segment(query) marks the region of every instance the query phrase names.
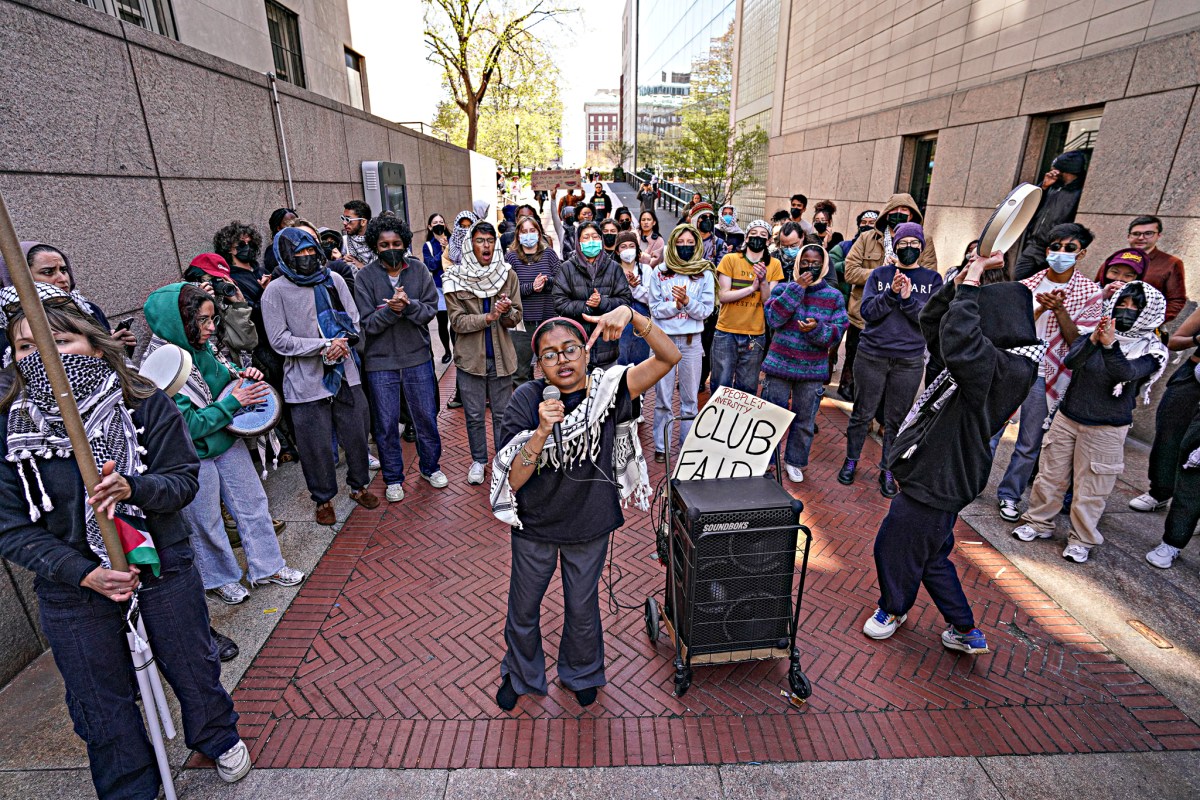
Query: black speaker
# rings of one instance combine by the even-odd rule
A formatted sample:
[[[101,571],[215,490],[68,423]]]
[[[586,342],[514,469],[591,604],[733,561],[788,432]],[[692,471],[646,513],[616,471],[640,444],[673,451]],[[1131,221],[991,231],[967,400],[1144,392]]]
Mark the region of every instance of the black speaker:
[[[668,613],[678,624],[678,634],[691,655],[732,652],[750,649],[788,647],[792,620],[793,585],[799,532],[796,524],[802,504],[790,496],[774,479],[762,477],[673,482],[671,524],[674,570],[668,577],[667,596]],[[670,614],[674,597],[679,602],[679,614]]]

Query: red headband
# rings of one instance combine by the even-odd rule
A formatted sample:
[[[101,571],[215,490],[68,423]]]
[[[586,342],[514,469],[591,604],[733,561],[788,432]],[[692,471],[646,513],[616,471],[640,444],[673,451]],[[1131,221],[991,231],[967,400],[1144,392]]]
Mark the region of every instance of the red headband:
[[[531,338],[531,343],[536,350],[536,344],[542,331],[549,325],[553,323],[567,323],[577,329],[581,337],[581,341],[586,344],[588,337],[586,331],[582,325],[575,320],[566,317],[558,316],[543,321],[535,330]]]

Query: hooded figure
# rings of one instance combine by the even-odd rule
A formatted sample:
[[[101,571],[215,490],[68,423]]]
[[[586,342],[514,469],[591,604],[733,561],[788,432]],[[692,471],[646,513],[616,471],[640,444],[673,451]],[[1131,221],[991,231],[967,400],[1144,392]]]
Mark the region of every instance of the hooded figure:
[[[716,236],[723,240],[729,249],[740,249],[744,242],[745,232],[738,226],[736,208],[731,205],[721,206],[721,211],[714,229]]]
[[[470,227],[483,219],[471,211],[463,210],[456,215],[450,236],[446,253],[443,259],[443,269],[449,269],[451,264],[456,265],[461,261],[463,253],[463,244],[467,237]],[[471,224],[465,228],[461,226],[462,220],[468,220]]]
[[[99,307],[90,301],[77,289],[72,266],[67,255],[56,247],[36,241],[20,241],[20,248],[30,266],[35,281],[53,284],[63,291],[70,294],[80,308],[94,318],[106,332],[112,332],[112,328],[106,316]],[[32,261],[43,251],[58,255],[63,260],[61,272],[66,274],[65,284],[58,280],[39,276],[38,271],[33,269]],[[0,254],[0,286],[12,286],[10,271],[1,253]]]
[[[1052,161],[1052,169],[1075,177],[1070,183],[1064,183],[1061,175],[1055,183],[1044,191],[1038,209],[1025,231],[1022,248],[1014,269],[1014,280],[1023,280],[1046,268],[1046,247],[1050,242],[1049,233],[1057,224],[1074,222],[1085,181],[1087,169],[1087,157],[1082,151],[1069,151],[1061,154]]]
[[[913,197],[906,193],[896,193],[891,196],[879,215],[873,230],[866,231],[859,235],[847,254],[844,263],[845,281],[852,286],[848,309],[851,324],[861,330],[866,326],[861,314],[863,289],[872,271],[882,265],[893,256],[894,224],[888,220],[889,215],[902,208],[907,208],[911,215],[908,221],[923,225],[923,216]],[[937,256],[931,239],[923,247],[917,263],[931,270],[937,270]]]

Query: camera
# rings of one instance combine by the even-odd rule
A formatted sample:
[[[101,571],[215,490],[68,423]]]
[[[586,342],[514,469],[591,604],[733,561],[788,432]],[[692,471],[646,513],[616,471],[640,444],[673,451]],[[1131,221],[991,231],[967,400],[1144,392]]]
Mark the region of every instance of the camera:
[[[217,296],[226,300],[231,300],[237,296],[239,292],[238,288],[235,283],[214,277],[210,282]]]

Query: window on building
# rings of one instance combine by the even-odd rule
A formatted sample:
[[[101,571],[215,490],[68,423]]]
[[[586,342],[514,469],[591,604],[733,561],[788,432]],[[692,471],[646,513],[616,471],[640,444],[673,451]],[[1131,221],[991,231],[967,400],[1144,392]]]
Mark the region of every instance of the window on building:
[[[270,0],[266,0],[266,12],[276,77],[301,87],[306,86],[300,37],[298,16],[284,7]]]
[[[928,135],[920,138],[915,142],[914,158],[908,193],[914,198],[923,216],[924,215],[933,173],[936,151],[937,135]]]
[[[82,4],[117,18],[123,21],[172,38],[177,38],[174,22],[173,11],[169,0],[77,0]]]
[[[350,105],[361,110],[367,110],[366,103],[366,87],[362,56],[346,47],[345,52],[345,61],[347,76],[350,101]]]
[[[1046,135],[1035,183],[1051,168],[1051,164],[1058,155],[1066,151],[1077,150],[1083,151],[1090,159],[1101,124],[1102,108],[1084,110],[1052,117],[1047,120]]]

